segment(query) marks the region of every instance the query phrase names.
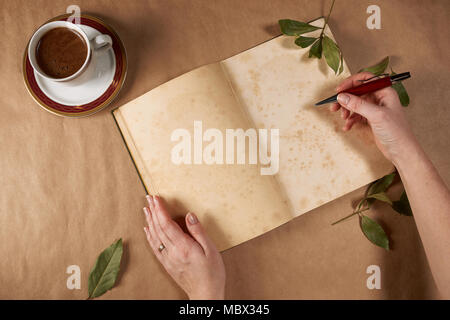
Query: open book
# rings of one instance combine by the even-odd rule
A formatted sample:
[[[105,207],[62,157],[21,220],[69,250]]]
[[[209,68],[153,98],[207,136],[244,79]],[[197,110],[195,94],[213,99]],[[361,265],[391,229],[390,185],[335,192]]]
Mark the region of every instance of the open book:
[[[314,103],[333,94],[335,86],[350,74],[344,61],[344,72],[337,77],[323,59],[308,59],[308,50],[297,47],[291,37],[280,36],[223,61],[201,67],[176,78],[154,89],[113,111],[114,117],[147,192],[160,195],[165,199],[175,216],[183,216],[190,211],[196,214],[220,250],[224,250],[264,233],[306,212],[367,184],[392,171],[393,167],[376,148],[368,126],[357,125],[349,132],[342,132],[343,123],[338,114],[330,113],[327,106],[315,107]],[[229,155],[227,129],[253,129],[259,143],[256,163],[249,160],[255,151],[250,142],[253,136],[248,135],[244,141],[245,162],[239,161],[239,145],[237,137],[232,148],[235,154]],[[325,34],[333,38],[327,26]],[[180,147],[181,142],[188,147],[189,151]],[[209,153],[215,160],[207,159]],[[322,20],[314,22],[320,26]]]

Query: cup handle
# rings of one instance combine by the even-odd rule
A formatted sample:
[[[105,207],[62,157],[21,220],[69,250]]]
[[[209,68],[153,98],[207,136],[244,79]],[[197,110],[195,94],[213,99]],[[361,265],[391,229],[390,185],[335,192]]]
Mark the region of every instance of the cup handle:
[[[103,34],[97,36],[91,40],[92,44],[92,47],[95,52],[101,52],[105,51],[111,47],[112,45],[112,39],[109,35]]]

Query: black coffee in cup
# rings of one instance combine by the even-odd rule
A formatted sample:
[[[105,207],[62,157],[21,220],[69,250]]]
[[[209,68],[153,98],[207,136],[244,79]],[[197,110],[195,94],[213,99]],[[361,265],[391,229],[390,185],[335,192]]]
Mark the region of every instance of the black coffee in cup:
[[[51,77],[59,79],[69,77],[78,71],[83,65],[87,58],[88,52],[87,53],[88,48],[83,37],[77,31],[64,27],[57,27],[46,32],[41,38],[36,48],[36,61],[41,70],[46,74]]]

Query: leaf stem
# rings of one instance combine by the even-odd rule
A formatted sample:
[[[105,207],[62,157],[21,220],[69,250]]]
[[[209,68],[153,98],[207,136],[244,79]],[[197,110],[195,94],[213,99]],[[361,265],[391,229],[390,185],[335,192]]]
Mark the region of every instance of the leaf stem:
[[[328,21],[334,6],[335,0],[333,0],[328,14],[325,20],[325,22],[319,37],[319,39],[322,39],[324,34],[325,29],[328,23]]]
[[[370,209],[371,208],[367,207],[366,208],[359,210],[358,210],[347,216],[336,221],[331,224],[332,225],[334,225],[347,219],[357,214],[361,214],[360,213]]]

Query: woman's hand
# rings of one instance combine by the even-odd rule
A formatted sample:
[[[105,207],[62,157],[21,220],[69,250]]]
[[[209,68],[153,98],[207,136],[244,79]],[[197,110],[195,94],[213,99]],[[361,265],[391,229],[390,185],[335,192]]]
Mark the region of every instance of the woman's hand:
[[[186,292],[190,299],[224,299],[225,281],[225,270],[222,258],[214,244],[207,235],[197,218],[193,213],[188,213],[185,219],[190,235],[186,234],[175,221],[172,220],[161,198],[157,196],[150,197],[148,194],[147,199],[150,207],[144,207],[144,211],[148,225],[144,229],[149,243],[159,261],[161,262],[165,269],[182,289]]]
[[[341,109],[342,118],[346,120],[343,130],[346,131],[350,130],[355,123],[362,121],[367,121],[372,129],[376,144],[385,157],[395,164],[399,157],[405,154],[405,148],[411,149],[417,143],[406,119],[396,91],[392,88],[388,87],[366,95],[359,97],[346,93],[338,94],[338,102],[331,105],[330,109],[334,112]],[[348,77],[335,89],[339,92],[361,84],[361,80],[366,80],[374,76],[371,72],[364,72]]]

